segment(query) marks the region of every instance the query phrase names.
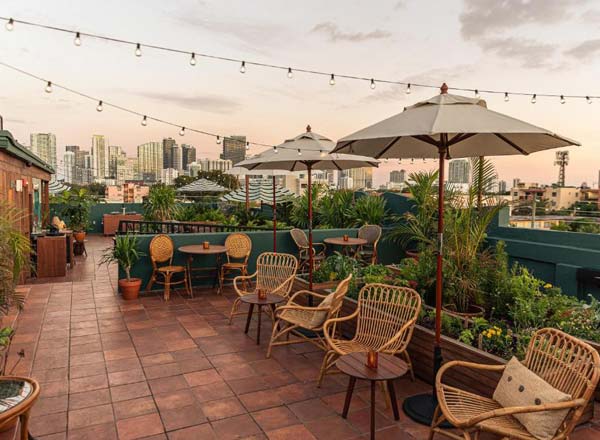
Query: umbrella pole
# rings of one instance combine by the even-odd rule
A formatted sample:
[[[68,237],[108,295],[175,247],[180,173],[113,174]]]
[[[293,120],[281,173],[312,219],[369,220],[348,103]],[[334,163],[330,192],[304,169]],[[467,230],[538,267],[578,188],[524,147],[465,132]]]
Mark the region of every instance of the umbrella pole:
[[[277,251],[276,241],[277,229],[277,223],[276,202],[276,180],[275,176],[272,176],[273,196],[273,252],[276,253]]]
[[[245,179],[245,207],[247,213],[249,210],[249,176],[250,175],[246,174]]]
[[[313,214],[312,209],[312,180],[311,176],[312,172],[312,164],[307,162],[307,169],[308,177],[307,175],[308,198],[308,210],[309,250],[309,290],[312,291],[313,287],[313,238],[312,231],[313,227],[312,222],[312,218]],[[312,297],[308,298],[312,300]],[[312,302],[310,305],[312,306]]]

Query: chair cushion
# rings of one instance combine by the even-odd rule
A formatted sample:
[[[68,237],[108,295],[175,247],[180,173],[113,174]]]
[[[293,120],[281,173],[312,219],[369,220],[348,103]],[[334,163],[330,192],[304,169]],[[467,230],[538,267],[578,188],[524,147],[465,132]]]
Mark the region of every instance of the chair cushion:
[[[514,356],[508,363],[493,395],[494,400],[504,407],[529,406],[570,401],[573,397],[558,390],[521,364]],[[518,419],[531,435],[540,440],[551,440],[567,415],[569,410],[544,411],[533,413],[514,414],[514,418]]]
[[[322,326],[327,318],[329,312],[327,309],[322,311],[318,311],[314,312],[313,316],[310,323],[311,328],[316,328]],[[331,307],[334,299],[334,292],[325,297],[319,305],[319,307]]]

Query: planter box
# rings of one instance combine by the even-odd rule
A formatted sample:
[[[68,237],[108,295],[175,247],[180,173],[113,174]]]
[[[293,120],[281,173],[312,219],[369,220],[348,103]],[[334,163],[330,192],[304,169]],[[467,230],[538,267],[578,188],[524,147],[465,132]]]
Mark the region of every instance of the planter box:
[[[327,294],[329,289],[335,289],[340,281],[329,281],[317,283],[313,281],[313,291],[317,293],[323,294]],[[309,290],[309,284],[308,280],[300,276],[296,276],[293,284],[292,293],[300,290]],[[305,276],[308,277],[308,275]]]

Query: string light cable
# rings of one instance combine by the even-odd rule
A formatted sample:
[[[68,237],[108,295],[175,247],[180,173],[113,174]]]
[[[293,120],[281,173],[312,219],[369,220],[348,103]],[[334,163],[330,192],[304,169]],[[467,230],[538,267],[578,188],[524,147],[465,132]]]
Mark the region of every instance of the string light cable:
[[[377,84],[403,85],[408,95],[414,88],[439,89],[439,84],[429,84],[378,78],[377,77],[335,73],[329,71],[295,67],[212,54],[194,50],[187,50],[131,40],[110,36],[79,31],[62,27],[8,17],[0,16],[0,20],[5,22],[5,26],[8,31],[15,31],[19,24],[68,34],[74,37],[74,45],[83,46],[82,42],[85,38],[96,39],[133,47],[136,58],[142,56],[142,49],[146,48],[166,52],[186,55],[189,65],[195,66],[198,58],[223,62],[234,63],[240,66],[239,73],[246,73],[248,67],[258,67],[283,71],[289,78],[293,78],[295,73],[302,73],[329,78],[329,85],[334,86],[339,78],[364,82],[374,91]],[[600,95],[589,94],[585,95],[558,93],[545,93],[499,90],[464,87],[449,87],[453,91],[473,93],[478,99],[482,94],[497,95],[503,95],[505,102],[509,102],[511,96],[525,96],[530,97],[530,103],[535,104],[539,98],[553,98],[564,104],[569,99],[581,99],[590,104],[596,99],[600,99]]]

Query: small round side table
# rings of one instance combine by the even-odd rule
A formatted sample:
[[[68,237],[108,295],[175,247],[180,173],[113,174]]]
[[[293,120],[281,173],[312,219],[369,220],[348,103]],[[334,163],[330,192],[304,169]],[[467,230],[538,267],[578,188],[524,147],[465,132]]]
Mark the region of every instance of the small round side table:
[[[262,315],[262,306],[270,306],[274,315],[276,307],[275,305],[288,300],[280,295],[268,294],[265,299],[259,299],[257,294],[249,294],[243,296],[240,298],[241,302],[249,304],[249,309],[245,329],[247,335],[255,305],[258,307],[258,322],[256,344],[260,346],[261,319]]]

